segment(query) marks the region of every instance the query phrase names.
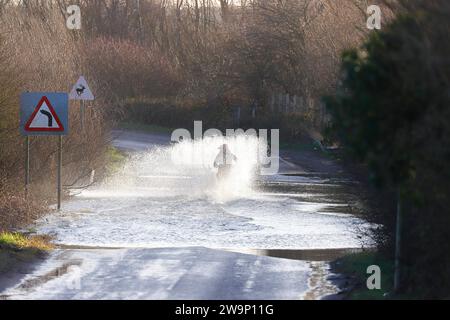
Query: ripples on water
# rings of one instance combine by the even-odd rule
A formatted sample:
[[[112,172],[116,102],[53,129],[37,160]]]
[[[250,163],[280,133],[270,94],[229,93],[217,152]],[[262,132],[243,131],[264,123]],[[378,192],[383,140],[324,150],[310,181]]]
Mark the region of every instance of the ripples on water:
[[[101,185],[84,191],[65,204],[63,213],[46,216],[37,226],[38,231],[55,234],[57,242],[75,245],[140,247],[203,246],[219,248],[296,248],[352,248],[361,246],[361,242],[356,235],[355,226],[365,228],[366,224],[361,220],[348,214],[347,198],[351,196],[343,185],[336,181],[320,178],[296,176],[256,176],[255,171],[259,143],[256,137],[239,136],[232,138],[207,138],[193,142],[187,141],[171,146],[159,146],[132,155],[120,172],[109,178]],[[213,162],[222,143],[227,143],[238,159],[228,179],[219,183],[215,176]]]

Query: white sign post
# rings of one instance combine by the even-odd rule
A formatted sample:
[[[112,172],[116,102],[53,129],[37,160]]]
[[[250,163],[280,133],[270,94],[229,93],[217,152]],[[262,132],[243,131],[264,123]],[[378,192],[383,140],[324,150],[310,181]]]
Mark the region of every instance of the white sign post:
[[[84,120],[85,106],[84,101],[91,101],[95,99],[93,94],[87,82],[83,76],[80,76],[80,77],[72,89],[69,95],[69,99],[72,100],[79,100],[80,102],[80,115],[81,129],[84,130]]]

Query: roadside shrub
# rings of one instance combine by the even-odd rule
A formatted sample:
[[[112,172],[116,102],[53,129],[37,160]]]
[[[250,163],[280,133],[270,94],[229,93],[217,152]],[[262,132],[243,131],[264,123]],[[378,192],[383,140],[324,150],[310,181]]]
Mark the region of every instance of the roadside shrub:
[[[120,100],[124,100],[130,98],[145,97],[144,96],[155,98],[173,96],[177,94],[180,84],[174,69],[164,55],[155,47],[144,47],[133,41],[110,38],[98,37],[86,41],[85,46],[86,61],[89,69],[97,78],[106,80],[105,84],[108,88],[108,93]]]
[[[0,47],[0,119],[0,229],[16,228],[30,222],[42,212],[40,205],[47,202],[52,203],[56,197],[56,168],[57,140],[53,137],[31,137],[31,175],[30,198],[25,202],[24,195],[24,162],[25,138],[19,134],[19,97],[22,92],[31,91],[53,91],[68,92],[83,71],[88,78],[92,89],[97,93],[97,81],[89,78],[89,71],[84,66],[82,46],[78,46],[74,34],[65,26],[65,19],[58,8],[44,4],[31,8],[18,4],[4,6],[0,14],[0,28],[1,32]],[[70,126],[69,135],[64,137],[63,176],[63,184],[68,186],[77,184],[95,168],[101,168],[109,123],[107,119],[101,93],[99,98],[87,108],[85,130],[81,133],[78,104],[71,103],[69,110]],[[39,200],[34,199],[35,194]]]
[[[404,205],[404,222],[402,228],[402,263],[404,267],[404,283],[406,291],[420,293],[427,297],[449,297],[450,279],[448,272],[450,265],[450,190],[449,186],[450,172],[448,165],[450,158],[450,112],[448,107],[450,103],[449,87],[450,71],[450,43],[448,36],[450,29],[450,4],[445,1],[414,1],[415,5],[408,4],[407,10],[381,32],[373,33],[361,49],[347,51],[343,57],[343,74],[342,85],[336,95],[327,99],[328,106],[334,116],[334,127],[341,141],[354,157],[368,164],[373,183],[383,190],[399,191]],[[395,211],[386,211],[372,218],[377,222],[383,224],[384,228],[377,230],[381,246],[393,247]]]
[[[280,139],[284,142],[291,143],[309,141],[313,140],[318,141],[322,141],[322,135],[311,126],[301,125],[306,122],[303,115],[291,113],[291,114],[272,113],[261,110],[257,117],[253,118],[251,114],[251,109],[246,107],[241,107],[241,117],[239,125],[238,125],[234,116],[235,109],[231,106],[222,104],[220,98],[211,104],[181,105],[171,104],[166,101],[141,101],[131,100],[126,102],[123,107],[127,115],[125,119],[131,123],[161,126],[169,128],[185,128],[189,130],[193,129],[194,121],[202,121],[204,130],[211,128],[216,128],[222,130],[224,134],[226,129],[235,128],[239,127],[245,130],[250,129],[280,129]]]

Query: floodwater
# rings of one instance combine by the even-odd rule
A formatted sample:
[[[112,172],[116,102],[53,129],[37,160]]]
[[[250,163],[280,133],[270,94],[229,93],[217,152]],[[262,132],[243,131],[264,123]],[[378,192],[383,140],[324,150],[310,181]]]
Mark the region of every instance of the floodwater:
[[[133,151],[121,170],[101,184],[83,191],[64,203],[62,212],[49,215],[40,220],[35,227],[38,233],[54,234],[56,243],[76,246],[148,248],[204,246],[210,248],[259,249],[328,249],[359,248],[369,242],[359,234],[368,228],[367,222],[350,214],[349,199],[356,197],[348,189],[349,181],[314,174],[298,175],[295,165],[281,161],[280,174],[269,176],[259,176],[255,174],[259,141],[255,138],[241,136],[233,138],[206,138],[200,141],[187,141],[174,145],[157,143],[151,138],[138,142],[117,139],[115,144]],[[226,142],[238,159],[232,173],[226,181],[217,181],[212,164],[222,142]]]
[[[217,181],[212,163],[224,139],[210,138],[200,141],[169,145],[167,136],[125,134],[114,141],[115,145],[128,151],[130,156],[121,169],[101,184],[89,188],[63,203],[63,211],[45,216],[34,227],[38,233],[52,234],[61,247],[50,253],[46,260],[24,274],[19,270],[8,278],[23,278],[0,293],[0,299],[319,299],[338,293],[328,261],[369,243],[363,235],[369,226],[365,221],[351,214],[350,204],[359,199],[349,186],[352,182],[342,178],[330,177],[318,172],[307,172],[281,158],[279,175],[261,176],[255,174],[259,141],[253,138],[241,137],[225,140],[238,159],[228,179]]]

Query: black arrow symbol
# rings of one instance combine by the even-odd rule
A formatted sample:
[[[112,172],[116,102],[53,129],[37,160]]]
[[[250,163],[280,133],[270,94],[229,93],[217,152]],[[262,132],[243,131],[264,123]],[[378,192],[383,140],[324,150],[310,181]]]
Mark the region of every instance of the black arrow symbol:
[[[48,117],[48,127],[52,127],[53,117],[51,113],[45,110],[40,110],[40,114],[41,113]]]

